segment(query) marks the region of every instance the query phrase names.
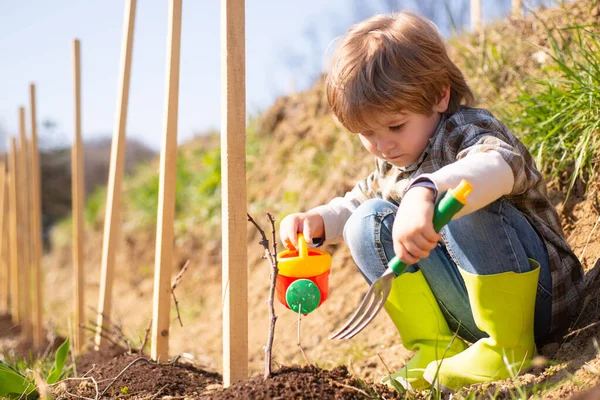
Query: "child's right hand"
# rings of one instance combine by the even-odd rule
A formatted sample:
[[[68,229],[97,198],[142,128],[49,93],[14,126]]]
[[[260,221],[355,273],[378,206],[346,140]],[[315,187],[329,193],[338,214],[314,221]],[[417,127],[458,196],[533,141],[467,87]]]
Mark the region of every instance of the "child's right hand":
[[[324,221],[320,214],[308,212],[310,213],[296,213],[288,215],[281,221],[279,230],[281,240],[284,246],[289,249],[292,250],[296,248],[298,238],[296,234],[302,233],[307,243],[311,244],[313,238],[322,238],[325,236]]]

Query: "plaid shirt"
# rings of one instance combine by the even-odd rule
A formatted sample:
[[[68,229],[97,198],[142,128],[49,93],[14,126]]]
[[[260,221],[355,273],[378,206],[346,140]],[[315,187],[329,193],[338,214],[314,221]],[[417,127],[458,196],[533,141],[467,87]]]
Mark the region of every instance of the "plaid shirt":
[[[512,192],[504,197],[524,214],[544,241],[549,256],[552,279],[552,333],[561,333],[575,317],[578,311],[578,303],[584,288],[584,276],[582,266],[565,239],[557,212],[549,200],[546,185],[541,174],[537,169],[533,158],[527,149],[502,122],[494,118],[488,110],[463,107],[450,117],[443,116],[425,151],[417,162],[406,168],[395,167],[388,162],[378,159],[376,170],[365,179],[357,183],[354,189],[346,195],[345,200],[360,203],[369,198],[382,198],[398,206],[403,195],[413,181],[422,174],[431,173],[468,155],[492,150],[498,152],[511,168],[514,176],[514,184]]]

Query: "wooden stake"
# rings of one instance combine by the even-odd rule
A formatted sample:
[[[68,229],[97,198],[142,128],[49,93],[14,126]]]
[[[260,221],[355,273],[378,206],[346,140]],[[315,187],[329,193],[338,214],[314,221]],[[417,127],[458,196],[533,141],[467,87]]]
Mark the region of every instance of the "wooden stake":
[[[221,97],[222,132],[221,140],[222,186],[222,285],[224,303],[223,308],[223,380],[226,387],[232,383],[247,378],[248,374],[248,309],[247,298],[248,294],[247,281],[246,172],[245,137],[246,108],[245,99],[245,0],[221,0],[221,74],[222,78]]]
[[[18,166],[19,170],[18,176],[20,186],[19,190],[20,194],[19,205],[21,210],[20,219],[20,226],[22,234],[22,247],[23,263],[21,266],[21,274],[22,276],[21,287],[23,306],[22,334],[25,341],[29,343],[33,341],[32,330],[31,284],[31,247],[30,220],[31,210],[29,196],[29,187],[31,183],[28,170],[29,158],[28,143],[26,137],[26,116],[24,107],[19,107],[19,134],[20,138],[19,143],[19,154],[18,158],[19,162]]]
[[[4,313],[8,311],[8,291],[9,287],[5,284],[8,283],[9,275],[7,268],[8,264],[4,262],[6,249],[7,236],[4,235],[7,216],[5,212],[5,206],[6,198],[5,193],[6,169],[4,159],[0,163],[0,286],[0,312]]]
[[[42,245],[42,221],[41,198],[41,189],[40,168],[37,129],[36,104],[36,97],[35,84],[30,83],[30,114],[31,118],[30,163],[32,214],[31,212],[32,256],[32,269],[34,288],[33,319],[33,330],[34,348],[39,349],[43,346],[44,337],[43,320],[43,288],[41,267]]]
[[[169,20],[166,77],[166,94],[163,139],[161,153],[156,245],[152,329],[152,340],[151,355],[152,359],[158,362],[168,361],[170,319],[171,277],[172,272],[175,202],[177,147],[178,108],[179,84],[180,54],[181,21],[182,15],[182,0],[169,0]]]
[[[74,353],[79,353],[83,349],[84,339],[84,331],[82,327],[85,322],[84,299],[84,286],[85,282],[84,261],[84,213],[85,197],[84,166],[83,158],[84,152],[81,134],[81,86],[80,41],[76,38],[73,43],[74,100],[75,106],[75,131],[71,157],[72,185],[72,213],[73,245],[72,249],[73,271],[74,315],[73,325],[74,331]]]
[[[470,4],[471,14],[471,26],[472,30],[476,33],[480,33],[482,29],[482,15],[481,0],[471,0]]]
[[[5,184],[3,188],[0,188],[4,193],[4,206],[2,212],[4,216],[3,230],[0,232],[3,236],[4,240],[2,242],[2,257],[0,261],[4,270],[3,280],[0,283],[0,288],[5,306],[4,309],[8,315],[11,311],[11,283],[12,279],[11,274],[10,237],[10,207],[9,205],[10,201],[8,188],[10,179],[8,171],[6,171],[5,178]]]
[[[513,17],[517,18],[521,18],[523,16],[522,7],[522,0],[512,0],[512,13]]]
[[[20,277],[21,264],[20,247],[20,238],[18,232],[18,211],[17,168],[17,160],[16,141],[14,137],[10,137],[8,160],[9,164],[9,214],[10,266],[11,288],[11,312],[12,322],[19,325],[21,321],[21,306]]]
[[[132,53],[136,4],[136,0],[128,0],[125,9],[125,20],[121,52],[121,67],[116,126],[113,135],[106,206],[101,271],[100,290],[95,341],[96,348],[100,348],[105,340],[102,334],[102,327],[111,317],[112,288],[114,264],[119,233],[121,188],[124,165],[125,142]]]

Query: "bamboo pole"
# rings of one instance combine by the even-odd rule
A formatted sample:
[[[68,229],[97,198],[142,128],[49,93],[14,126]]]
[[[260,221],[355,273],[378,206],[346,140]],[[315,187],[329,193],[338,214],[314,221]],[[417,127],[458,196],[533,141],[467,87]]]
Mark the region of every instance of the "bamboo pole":
[[[245,88],[245,25],[244,0],[221,0],[221,74],[222,78],[221,97],[222,132],[221,138],[222,190],[222,264],[223,316],[223,374],[224,386],[228,386],[232,383],[247,378],[248,372],[248,340],[247,235],[246,186],[245,123],[246,119]]]
[[[124,165],[125,141],[129,91],[134,27],[136,4],[136,0],[128,0],[125,9],[125,20],[121,52],[121,65],[120,80],[116,127],[113,134],[106,207],[101,270],[100,290],[96,332],[95,340],[96,348],[100,348],[105,340],[101,334],[106,319],[110,319],[111,311],[113,275],[119,229],[119,225],[121,190],[121,185]]]
[[[8,238],[5,234],[5,226],[7,223],[7,217],[5,204],[7,201],[5,194],[6,180],[6,169],[5,162],[3,159],[0,163],[0,286],[0,312],[7,313],[9,301],[8,299],[9,287],[7,284],[9,281],[9,273],[7,269],[8,265],[5,261],[6,255],[6,243]]]
[[[23,303],[23,309],[22,332],[25,342],[29,343],[33,341],[32,328],[31,285],[31,261],[30,206],[29,192],[28,188],[31,184],[29,174],[28,161],[29,163],[28,150],[28,144],[26,136],[26,116],[24,107],[19,107],[19,154],[18,158],[19,162],[18,167],[20,172],[18,173],[20,188],[20,209],[22,240],[22,247],[23,263],[21,266],[21,273],[22,277],[21,286]]]
[[[76,38],[73,42],[74,99],[75,107],[75,130],[71,161],[72,183],[72,213],[73,245],[72,249],[74,301],[74,345],[73,349],[76,354],[80,353],[83,348],[84,340],[84,332],[82,327],[85,322],[84,299],[84,284],[85,280],[84,271],[84,209],[85,199],[84,164],[83,159],[84,151],[81,134],[81,74],[80,51],[80,41]]]
[[[31,184],[31,191],[32,209],[31,216],[32,223],[31,228],[33,249],[32,258],[32,270],[35,294],[33,308],[33,330],[34,348],[40,349],[43,344],[44,337],[43,322],[43,289],[41,267],[42,241],[41,224],[41,188],[39,154],[37,132],[36,101],[36,97],[35,84],[31,83],[30,88],[31,143],[30,150]]]
[[[482,13],[481,0],[471,0],[470,4],[471,16],[471,27],[474,33],[479,33],[482,31]]]
[[[170,317],[171,281],[173,254],[176,176],[178,111],[181,24],[182,12],[182,0],[169,0],[169,27],[168,32],[167,51],[165,116],[160,166],[160,181],[158,205],[157,234],[155,260],[155,276],[154,283],[151,356],[156,361],[168,361]]]
[[[17,168],[17,160],[16,141],[14,137],[10,137],[8,158],[9,166],[9,213],[10,267],[11,289],[11,312],[12,322],[16,324],[21,324],[21,298],[22,294],[20,291],[20,273],[21,261],[18,228],[18,213]]]
[[[517,18],[521,18],[523,16],[522,7],[522,0],[512,0],[512,13],[513,17]]]

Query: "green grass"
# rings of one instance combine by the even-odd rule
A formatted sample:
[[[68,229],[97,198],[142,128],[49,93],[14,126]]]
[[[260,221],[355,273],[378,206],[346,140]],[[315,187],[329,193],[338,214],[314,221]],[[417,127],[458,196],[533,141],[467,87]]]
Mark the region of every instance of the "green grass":
[[[574,26],[564,29],[548,29],[548,38],[550,46],[549,54],[553,63],[545,69],[545,78],[528,80],[505,114],[511,128],[516,132],[520,132],[522,140],[536,158],[537,165],[550,177],[558,177],[566,168],[570,173],[569,193],[577,179],[591,180],[597,175],[597,168],[594,157],[600,147],[600,136],[598,130],[600,122],[600,36],[590,26]]]
[[[102,212],[104,211],[104,205],[106,201],[106,196],[107,194],[105,186],[96,188],[93,193],[87,198],[85,206],[84,213],[85,222],[90,225],[97,228],[99,227],[103,218]]]

